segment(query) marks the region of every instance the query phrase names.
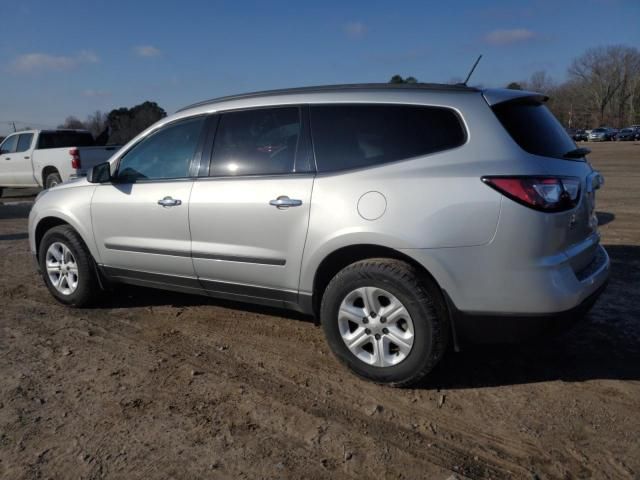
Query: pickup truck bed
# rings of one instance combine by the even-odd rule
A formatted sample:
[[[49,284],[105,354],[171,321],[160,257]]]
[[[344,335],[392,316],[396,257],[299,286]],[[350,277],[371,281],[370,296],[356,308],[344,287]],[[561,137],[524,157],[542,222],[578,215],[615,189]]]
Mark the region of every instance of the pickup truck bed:
[[[0,194],[3,187],[17,188],[42,187],[46,188],[85,175],[90,168],[109,159],[119,148],[119,146],[93,146],[94,142],[93,138],[89,132],[77,130],[29,130],[12,134],[5,139],[0,146]]]

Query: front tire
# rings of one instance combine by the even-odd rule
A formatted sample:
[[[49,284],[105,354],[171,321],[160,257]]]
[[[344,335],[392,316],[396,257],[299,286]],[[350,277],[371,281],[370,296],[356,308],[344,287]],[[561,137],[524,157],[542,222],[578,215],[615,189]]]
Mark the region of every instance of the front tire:
[[[321,322],[329,345],[336,357],[356,374],[377,383],[401,387],[413,385],[424,378],[442,358],[448,342],[449,328],[444,301],[437,285],[414,267],[400,260],[379,258],[359,261],[344,268],[331,280],[324,293],[321,304]]]
[[[94,304],[99,297],[101,292],[94,261],[85,244],[75,230],[68,225],[61,225],[48,230],[44,235],[41,241],[39,251],[39,264],[45,284],[53,296],[61,303],[76,307],[82,307]]]

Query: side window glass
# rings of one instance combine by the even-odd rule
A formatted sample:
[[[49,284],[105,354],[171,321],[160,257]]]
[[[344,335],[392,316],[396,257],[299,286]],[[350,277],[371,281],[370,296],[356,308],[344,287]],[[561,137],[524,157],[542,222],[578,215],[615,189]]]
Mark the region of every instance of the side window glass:
[[[366,167],[410,158],[453,148],[462,145],[465,141],[465,131],[457,115],[450,109],[438,107],[401,105],[318,105],[311,107],[311,122],[315,153],[319,171],[332,171]]]
[[[217,129],[212,160],[211,176],[217,176],[286,174],[293,172],[301,131],[300,109],[296,107],[278,107],[223,113]]]
[[[5,139],[5,140],[0,147],[0,154],[6,154],[15,152],[18,140],[18,135],[13,135]]]
[[[205,120],[204,116],[191,119],[180,121],[165,127],[138,143],[120,159],[117,176],[120,181],[127,182],[134,182],[138,180],[182,178],[188,177],[192,160],[196,152]]]
[[[33,134],[20,134],[19,136],[19,140],[18,140],[16,152],[24,152],[29,150],[30,149],[33,137]]]

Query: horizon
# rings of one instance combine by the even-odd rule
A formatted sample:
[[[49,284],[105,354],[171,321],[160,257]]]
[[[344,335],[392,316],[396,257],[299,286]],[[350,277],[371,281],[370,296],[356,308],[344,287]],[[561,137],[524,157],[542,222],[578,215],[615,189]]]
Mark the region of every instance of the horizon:
[[[54,128],[71,115],[83,120],[91,113],[153,101],[170,114],[180,108],[205,99],[246,92],[315,85],[386,82],[395,74],[415,77],[421,82],[447,83],[454,79],[464,79],[479,54],[484,56],[469,83],[486,87],[504,87],[510,82],[527,80],[533,73],[543,70],[556,82],[564,82],[570,62],[591,47],[619,44],[640,46],[640,3],[633,0],[594,0],[559,2],[540,0],[516,4],[501,0],[479,4],[466,0],[436,10],[416,0],[404,3],[402,10],[379,2],[342,4],[332,0],[319,5],[296,5],[294,10],[282,0],[265,5],[253,0],[218,6],[202,0],[189,2],[189,7],[99,1],[92,5],[74,0],[65,3],[65,8],[41,1],[26,1],[15,7],[5,25],[4,37],[16,40],[0,44],[3,83],[0,101],[0,136],[14,131],[9,122],[16,121],[17,127]],[[578,31],[589,31],[589,38],[579,38]]]

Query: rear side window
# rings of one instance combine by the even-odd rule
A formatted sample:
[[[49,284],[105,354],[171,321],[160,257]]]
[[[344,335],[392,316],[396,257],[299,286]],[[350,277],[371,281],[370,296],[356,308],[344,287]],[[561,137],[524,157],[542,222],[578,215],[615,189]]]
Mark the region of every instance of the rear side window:
[[[92,135],[88,132],[69,132],[58,131],[54,132],[41,132],[38,143],[38,149],[64,148],[67,147],[85,147],[94,146],[94,140]]]
[[[311,107],[311,124],[318,171],[333,171],[364,167],[406,159],[457,147],[465,142],[466,134],[458,115],[449,108],[399,105],[320,105]]]
[[[292,173],[295,168],[296,153],[301,135],[301,124],[300,109],[296,107],[279,107],[222,113],[215,138],[211,172],[211,176],[266,175]]]
[[[20,134],[19,138],[16,152],[24,152],[30,149],[33,137],[33,134]]]
[[[522,149],[532,154],[550,157],[562,158],[568,152],[577,148],[574,142],[562,126],[546,106],[538,102],[510,101],[493,106],[493,110],[499,120],[510,135]]]

